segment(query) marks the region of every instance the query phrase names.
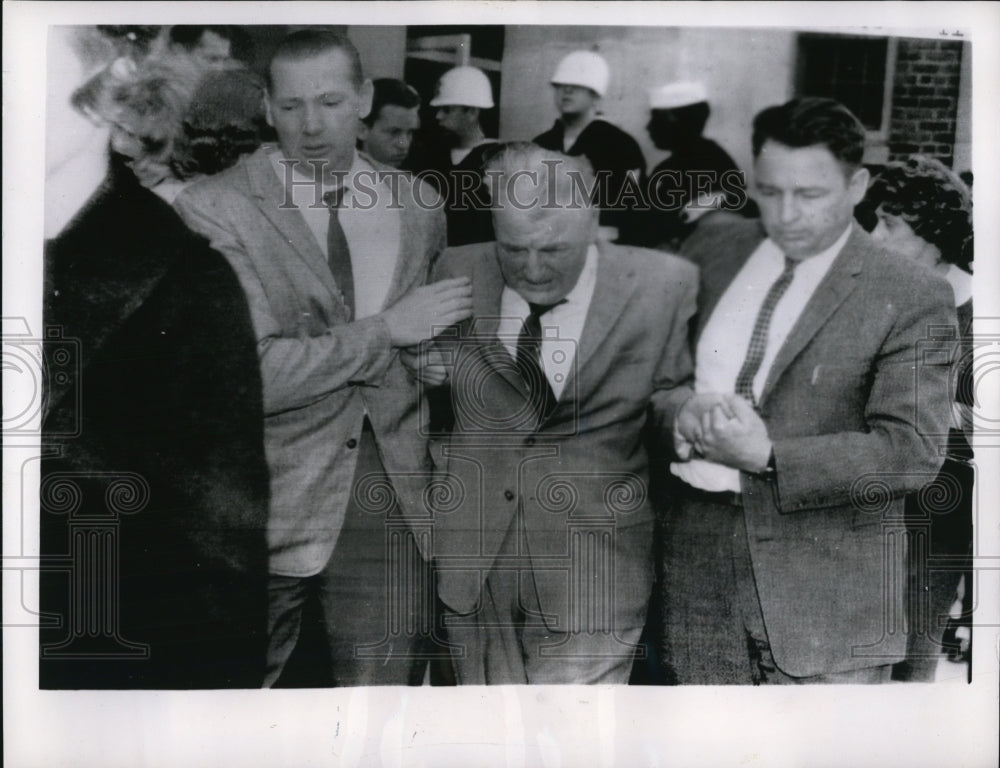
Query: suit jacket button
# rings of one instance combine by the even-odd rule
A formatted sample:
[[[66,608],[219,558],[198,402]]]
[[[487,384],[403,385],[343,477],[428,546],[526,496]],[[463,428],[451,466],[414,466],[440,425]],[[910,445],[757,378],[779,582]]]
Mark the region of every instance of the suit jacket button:
[[[353,438],[352,438],[347,441],[346,442],[346,447],[350,449],[354,449],[357,445],[357,440]]]
[[[508,490],[507,490],[505,491],[504,492],[504,498],[509,501],[513,500],[515,496],[515,495],[512,491]]]
[[[534,437],[527,437],[525,441],[525,445],[531,446],[535,444],[536,440]]]

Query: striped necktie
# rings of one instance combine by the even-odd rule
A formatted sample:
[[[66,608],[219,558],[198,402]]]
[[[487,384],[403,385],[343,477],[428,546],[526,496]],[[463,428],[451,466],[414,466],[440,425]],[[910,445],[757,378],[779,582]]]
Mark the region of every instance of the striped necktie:
[[[771,286],[764,299],[755,322],[745,358],[736,380],[735,393],[747,400],[756,408],[757,404],[753,389],[753,384],[766,352],[770,322],[774,311],[779,301],[791,283],[794,276],[794,270],[798,263],[786,256],[784,270]]]

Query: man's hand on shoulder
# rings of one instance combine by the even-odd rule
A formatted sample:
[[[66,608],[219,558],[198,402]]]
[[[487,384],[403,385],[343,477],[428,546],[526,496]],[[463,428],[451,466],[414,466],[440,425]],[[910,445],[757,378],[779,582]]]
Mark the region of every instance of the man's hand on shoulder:
[[[432,337],[445,328],[472,316],[472,282],[467,276],[440,281],[415,288],[401,298],[381,315],[388,329],[393,347],[410,347]]]

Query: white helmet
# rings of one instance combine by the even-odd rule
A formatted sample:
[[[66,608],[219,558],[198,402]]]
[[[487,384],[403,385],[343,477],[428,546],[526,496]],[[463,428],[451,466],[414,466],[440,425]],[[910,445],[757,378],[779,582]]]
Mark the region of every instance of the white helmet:
[[[606,94],[610,76],[608,65],[604,58],[598,54],[590,51],[575,51],[565,56],[560,62],[550,81],[553,85],[574,85],[586,87],[592,90],[602,97]]]
[[[448,71],[438,80],[436,96],[429,102],[431,107],[450,106],[463,106],[487,109],[494,107],[491,85],[487,76],[479,69],[468,66],[459,66]]]

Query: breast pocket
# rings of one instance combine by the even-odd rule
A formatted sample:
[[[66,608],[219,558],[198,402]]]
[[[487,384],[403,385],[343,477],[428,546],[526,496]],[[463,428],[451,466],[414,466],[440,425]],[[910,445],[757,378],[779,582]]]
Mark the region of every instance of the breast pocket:
[[[817,364],[812,368],[810,376],[810,387],[819,390],[839,390],[850,391],[868,387],[871,382],[871,373],[869,361],[861,359],[853,360],[839,360],[834,363],[823,363]]]
[[[872,382],[872,373],[866,360],[840,360],[836,363],[824,363],[815,365],[811,370],[808,389],[811,412],[819,421],[816,428],[833,430],[859,428],[863,426],[864,413]]]

